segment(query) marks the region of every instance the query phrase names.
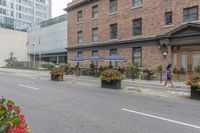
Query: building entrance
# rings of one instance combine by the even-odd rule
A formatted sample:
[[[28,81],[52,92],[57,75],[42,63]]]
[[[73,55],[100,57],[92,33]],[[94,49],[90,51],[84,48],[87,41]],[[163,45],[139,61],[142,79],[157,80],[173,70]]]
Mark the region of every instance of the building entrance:
[[[173,59],[173,69],[175,73],[182,74],[187,74],[190,78],[194,72],[195,67],[200,64],[200,45],[196,45],[194,46],[184,46],[174,47],[172,48],[173,54],[172,61]]]

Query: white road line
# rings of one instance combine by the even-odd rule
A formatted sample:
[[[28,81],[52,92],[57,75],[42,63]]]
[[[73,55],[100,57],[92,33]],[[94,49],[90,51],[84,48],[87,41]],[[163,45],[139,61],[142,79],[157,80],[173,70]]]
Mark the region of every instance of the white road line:
[[[33,83],[35,82],[29,81],[23,81],[29,83]]]
[[[200,129],[200,126],[190,124],[182,122],[169,119],[157,116],[149,114],[144,113],[131,110],[124,108],[123,108],[120,110],[133,113],[138,114],[140,115],[149,117],[161,120],[166,121],[173,123],[174,123],[186,126],[194,128]]]
[[[41,90],[38,88],[29,86],[21,84],[19,84],[17,85],[22,87],[31,89],[36,90]]]

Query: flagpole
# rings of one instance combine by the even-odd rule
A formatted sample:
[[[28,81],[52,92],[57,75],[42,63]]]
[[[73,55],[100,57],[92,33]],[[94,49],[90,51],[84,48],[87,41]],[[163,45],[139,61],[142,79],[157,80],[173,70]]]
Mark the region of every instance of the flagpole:
[[[31,68],[31,54],[29,52],[29,68]]]
[[[41,50],[39,50],[39,67],[41,67]]]
[[[33,38],[33,47],[34,57],[33,64],[33,68],[37,67],[34,65],[36,65],[35,62],[35,38]]]

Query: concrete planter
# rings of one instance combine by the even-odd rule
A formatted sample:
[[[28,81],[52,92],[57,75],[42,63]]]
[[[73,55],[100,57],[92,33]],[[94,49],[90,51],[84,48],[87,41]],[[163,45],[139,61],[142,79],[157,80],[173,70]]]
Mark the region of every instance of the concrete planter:
[[[101,88],[105,88],[116,89],[121,89],[121,81],[111,81],[109,82],[105,80],[101,80]]]
[[[199,91],[197,86],[191,86],[191,99],[195,99],[200,100],[200,89]]]
[[[54,81],[63,81],[63,76],[64,75],[60,76],[51,75],[51,80]]]

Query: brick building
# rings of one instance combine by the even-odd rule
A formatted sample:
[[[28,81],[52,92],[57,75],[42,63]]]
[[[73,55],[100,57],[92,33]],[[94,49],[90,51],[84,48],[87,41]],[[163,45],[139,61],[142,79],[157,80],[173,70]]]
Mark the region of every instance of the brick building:
[[[199,0],[73,0],[65,9],[68,13],[68,55],[69,59],[79,55],[85,57],[90,57],[95,54],[98,54],[99,56],[106,57],[114,53],[119,53],[128,59],[129,63],[135,62],[144,67],[151,69],[155,69],[155,65],[173,63],[174,68],[181,69],[189,72],[193,71],[195,65],[200,64],[200,13],[199,8],[200,4]],[[99,62],[97,66],[104,66],[109,64],[109,62]],[[88,67],[91,62],[84,62],[81,67]],[[117,66],[128,66],[124,63],[118,63]]]

